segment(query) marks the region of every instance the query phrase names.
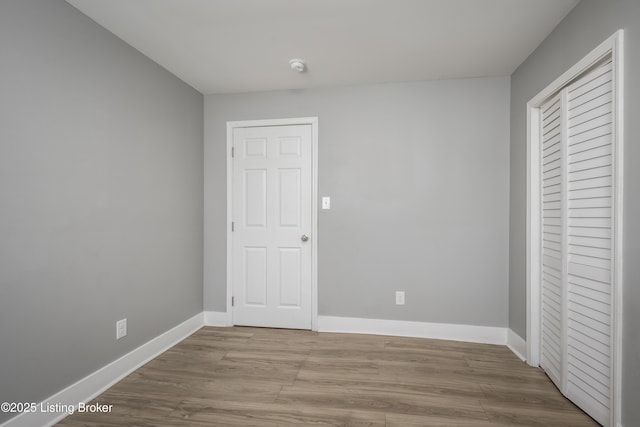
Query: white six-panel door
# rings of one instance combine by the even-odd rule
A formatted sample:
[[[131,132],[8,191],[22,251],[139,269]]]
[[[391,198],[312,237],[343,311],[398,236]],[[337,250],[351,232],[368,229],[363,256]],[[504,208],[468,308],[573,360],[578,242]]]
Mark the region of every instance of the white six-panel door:
[[[613,175],[613,80],[611,60],[607,60],[569,85],[541,106],[541,229],[542,235],[541,260],[541,346],[540,365],[563,393],[586,412],[603,425],[610,425],[613,393],[612,389],[613,367],[612,363],[613,333],[612,289],[613,279],[612,253],[614,184]]]
[[[233,323],[237,325],[305,329],[311,329],[311,287],[312,227],[312,132],[311,125],[291,125],[237,128],[233,129],[233,230],[232,235],[233,267]]]

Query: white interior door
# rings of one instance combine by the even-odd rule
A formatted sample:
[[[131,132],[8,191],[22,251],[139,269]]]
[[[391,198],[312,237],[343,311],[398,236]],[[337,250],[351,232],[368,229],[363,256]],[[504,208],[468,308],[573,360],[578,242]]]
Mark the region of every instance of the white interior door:
[[[602,425],[610,426],[613,404],[613,321],[612,298],[613,272],[612,258],[614,181],[613,142],[613,81],[611,60],[607,60],[574,82],[541,106],[541,225],[542,239],[541,286],[542,296],[540,365],[563,393]]]
[[[559,389],[563,389],[564,369],[563,351],[565,339],[564,312],[565,300],[563,291],[565,272],[563,258],[564,234],[563,195],[565,186],[564,173],[564,156],[562,106],[562,99],[559,93],[541,107],[542,127],[542,151],[541,155],[542,173],[542,187],[541,191],[542,201],[542,249],[541,294],[542,302],[541,325],[541,350],[540,365]]]
[[[612,146],[613,118],[612,113],[613,103],[612,65],[610,60],[566,88],[567,104],[566,118],[567,126],[567,208],[566,212],[567,224],[567,297],[567,364],[566,395],[601,424],[609,426],[612,407],[612,373],[611,352],[613,341],[612,279],[613,175]]]
[[[312,125],[291,125],[235,128],[233,132],[233,230],[232,234],[233,272],[233,323],[239,325],[303,329],[311,329],[312,311],[312,270],[312,209]]]

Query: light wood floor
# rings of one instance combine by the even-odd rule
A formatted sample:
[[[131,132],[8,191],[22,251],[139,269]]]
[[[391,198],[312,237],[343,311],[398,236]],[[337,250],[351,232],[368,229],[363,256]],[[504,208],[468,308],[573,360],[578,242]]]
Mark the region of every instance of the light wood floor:
[[[462,343],[449,341],[364,335],[331,334],[302,331],[236,327],[215,329],[207,326],[128,376],[93,401],[113,405],[113,412],[101,415],[76,413],[62,421],[58,426],[279,426],[290,424],[316,426],[449,426],[487,427],[492,426],[597,426],[595,422],[562,396],[542,372],[523,363],[504,346]]]

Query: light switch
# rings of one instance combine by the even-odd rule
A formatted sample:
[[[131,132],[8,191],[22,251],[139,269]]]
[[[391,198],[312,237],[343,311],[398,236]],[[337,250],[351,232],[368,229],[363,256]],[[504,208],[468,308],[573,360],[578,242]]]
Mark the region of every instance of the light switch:
[[[322,209],[325,210],[329,210],[330,208],[330,197],[322,197]]]

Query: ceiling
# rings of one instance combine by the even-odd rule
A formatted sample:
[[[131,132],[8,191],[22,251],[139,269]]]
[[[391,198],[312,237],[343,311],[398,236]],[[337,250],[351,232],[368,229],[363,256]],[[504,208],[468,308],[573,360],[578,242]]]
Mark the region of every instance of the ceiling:
[[[73,6],[204,94],[275,90],[423,80],[510,75],[544,39],[579,0],[107,0],[66,0]],[[309,69],[299,75],[288,67],[291,58],[303,58]]]

